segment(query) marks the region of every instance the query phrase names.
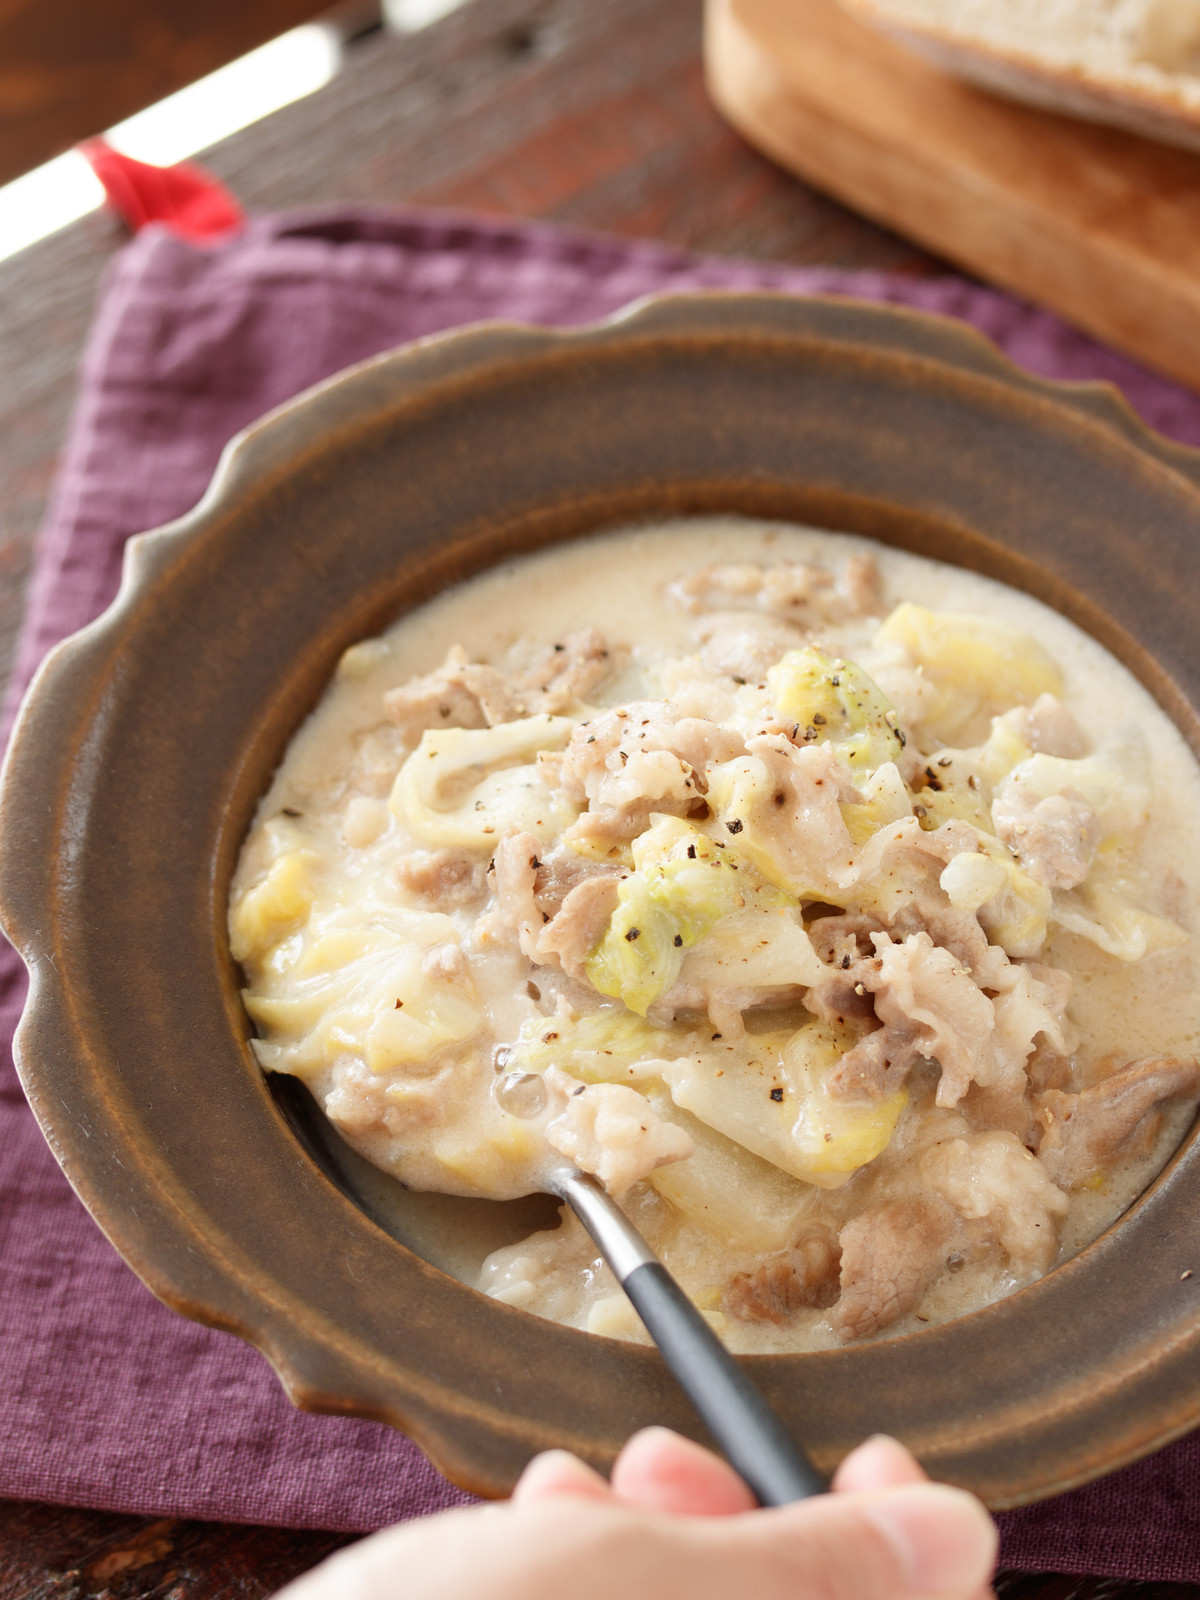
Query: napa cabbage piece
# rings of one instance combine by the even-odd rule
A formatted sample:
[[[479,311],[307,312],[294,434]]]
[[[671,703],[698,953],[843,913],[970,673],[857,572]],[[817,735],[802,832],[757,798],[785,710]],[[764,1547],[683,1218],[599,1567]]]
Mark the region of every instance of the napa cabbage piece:
[[[988,739],[974,750],[964,753],[973,766],[978,777],[992,790],[1022,762],[1028,760],[1033,753],[1030,747],[1021,737],[1005,715],[993,718]]]
[[[320,857],[310,850],[297,850],[278,856],[271,864],[263,878],[244,893],[232,908],[229,921],[231,952],[235,960],[248,966],[266,960],[274,948],[307,920],[314,902]]]
[[[1035,802],[1060,794],[1076,795],[1094,812],[1102,838],[1136,833],[1149,818],[1151,793],[1147,776],[1147,756],[1142,740],[1129,732],[1083,758],[1069,759],[1038,752],[1016,764],[1006,780]],[[1000,784],[998,793],[1005,793],[1005,784]]]
[[[875,640],[875,645],[902,644],[930,687],[921,718],[922,732],[943,746],[967,743],[985,718],[1018,705],[1032,704],[1043,692],[1062,696],[1061,671],[1040,644],[1027,635],[990,619],[963,615],[941,615],[905,601],[883,622]]]
[[[1066,930],[1088,940],[1104,952],[1125,963],[1134,963],[1161,952],[1177,948],[1189,940],[1189,935],[1175,922],[1145,909],[1139,902],[1136,889],[1115,866],[1105,863],[1095,867],[1084,884],[1075,889],[1054,894],[1052,920]]]
[[[1086,880],[1073,890],[1042,891],[1043,905],[1034,905],[1037,896],[1020,867],[1010,868],[1010,889],[1029,912],[1086,939],[1122,962],[1134,962],[1184,943],[1189,936],[1171,920],[1151,912],[1141,904],[1138,888],[1124,873],[1120,862],[1149,816],[1151,797],[1145,746],[1135,731],[1126,731],[1086,757],[1071,759],[1035,753],[1018,762],[997,788],[997,798],[1004,796],[1010,784],[1033,805],[1058,794],[1080,799],[1093,811],[1102,841]],[[1004,847],[985,841],[997,856]],[[987,909],[979,914],[984,927],[988,927]],[[1010,954],[1026,953],[1005,944]]]
[[[607,928],[585,963],[585,974],[598,992],[621,1000],[629,1010],[641,1016],[678,980],[687,953],[716,929],[721,920],[738,912],[761,919],[754,935],[767,962],[775,963],[793,949],[798,960],[813,952],[796,919],[795,902],[759,877],[745,857],[682,818],[660,816],[631,845],[635,870],[618,885],[618,903]],[[726,947],[718,943],[711,956],[720,967]],[[773,939],[782,941],[778,956],[769,950]],[[796,977],[786,981],[801,982],[813,980]]]
[[[976,915],[991,943],[1000,946],[1013,959],[1029,959],[1039,954],[1045,943],[1054,902],[1052,892],[1025,871],[1001,842],[987,835],[980,835],[980,844],[987,857],[1004,874],[1004,883],[998,892],[978,907]]]
[[[982,833],[992,833],[993,825],[989,806],[980,791],[958,782],[945,773],[938,773],[939,788],[927,787],[918,790],[914,797],[914,809],[924,830],[932,831],[949,821],[959,821],[967,824]]]
[[[951,859],[940,876],[939,883],[953,907],[975,914],[987,902],[1003,892],[1009,885],[1009,875],[1002,862],[981,851],[964,851]]]
[[[553,1066],[586,1083],[637,1083],[646,1076],[656,1077],[658,1060],[688,1047],[688,1031],[677,1027],[657,1027],[621,1006],[604,1006],[575,1016],[534,1017],[524,1022],[514,1043],[507,1047],[503,1063],[504,1070],[543,1073]]]
[[[863,844],[882,828],[913,814],[913,799],[895,763],[888,760],[858,785],[861,801],[842,801],[840,809],[852,841],[857,845]]]
[[[585,1083],[624,1083],[643,1091],[657,1117],[683,1127],[694,1143],[691,1157],[656,1168],[646,1180],[680,1213],[729,1248],[763,1251],[787,1247],[811,1203],[812,1188],[732,1141],[677,1106],[666,1091],[662,1074],[666,1062],[683,1052],[702,1048],[709,1038],[680,1027],[656,1027],[622,1008],[606,1007],[576,1016],[530,1019],[505,1055],[504,1070],[542,1073],[555,1066]],[[787,1034],[775,1037],[776,1051]]]
[[[988,738],[980,745],[968,748],[945,748],[930,756],[916,782],[919,786],[916,800],[924,811],[923,826],[933,828],[950,819],[962,820],[986,833],[994,833],[990,807],[993,794],[998,785],[1034,753],[1004,716],[993,717]]]
[[[646,1344],[652,1341],[627,1295],[621,1293],[603,1297],[592,1304],[587,1316],[586,1331],[590,1334]],[[691,1297],[698,1312],[717,1336],[723,1339],[727,1336],[730,1326],[728,1317],[719,1309],[721,1290],[720,1285],[714,1285]]]
[[[800,752],[801,757],[818,757],[823,777],[832,780],[819,799],[815,786],[811,791],[812,813],[803,826],[796,815],[780,811],[780,785],[777,775],[760,755],[744,755],[708,768],[706,800],[716,816],[720,836],[735,838],[738,856],[750,862],[761,880],[781,890],[792,901],[832,898],[854,877],[853,842],[842,812],[822,813],[822,799],[827,796],[830,811],[837,803],[834,797],[840,792],[862,795],[849,785],[848,768],[838,767],[836,755],[826,759],[813,748]],[[872,794],[872,807],[881,814],[891,803],[881,788]]]
[[[703,986],[732,986],[742,989],[809,986],[824,976],[824,969],[795,910],[790,904],[768,909],[736,910],[720,920],[695,947],[686,952],[680,973],[681,982]]]
[[[808,742],[831,742],[842,760],[856,773],[872,772],[886,762],[893,762],[906,741],[893,705],[859,664],[835,658],[814,646],[787,652],[768,674],[768,685],[774,706],[783,718],[797,725]]]
[[[497,1109],[493,1102],[487,1102],[487,1111],[465,1126],[450,1124],[434,1137],[427,1157],[421,1156],[433,1165],[433,1174],[422,1173],[418,1187],[491,1199],[520,1198],[538,1187],[545,1160],[544,1137],[540,1126]],[[396,1175],[406,1177],[402,1156]]]
[[[561,749],[575,726],[569,718],[540,714],[483,729],[450,728],[427,731],[398,772],[388,804],[418,841],[433,848],[453,848],[491,852],[502,835],[510,831],[526,831],[548,839],[560,833],[580,815],[578,809],[544,784],[533,759],[540,752]]]
[[[374,1072],[384,1073],[427,1061],[447,1046],[465,1042],[479,1031],[483,1012],[468,975],[451,983],[429,979],[422,970],[425,957],[434,946],[458,941],[451,919],[439,913],[392,910],[389,923],[361,924],[353,911],[326,916],[293,961],[287,975],[286,993],[273,994],[269,984],[252,984],[243,995],[248,1014],[271,1038],[251,1042],[264,1067],[303,1077],[326,1066],[332,1057],[345,1052],[357,1055]]]
[[[773,841],[779,818],[772,801],[778,786],[761,758],[746,755],[709,767],[707,801],[722,827],[737,824],[738,854],[750,861],[764,881],[796,899],[813,897],[811,886],[794,884],[784,869]]]
[[[858,1170],[881,1154],[891,1139],[908,1098],[903,1088],[878,1104],[864,1106],[832,1098],[826,1084],[841,1055],[861,1037],[851,1024],[812,1020],[781,1043],[775,1035],[746,1039],[739,1050],[723,1052],[719,1073],[710,1059],[686,1058],[662,1063],[661,1071],[674,1103],[716,1131],[795,1178],[821,1188],[839,1188]]]
[[[647,1179],[654,1189],[691,1222],[729,1249],[762,1252],[781,1250],[792,1244],[812,1204],[812,1188],[733,1142],[673,1104],[664,1093],[647,1096],[656,1114],[683,1127],[693,1141],[693,1154],[686,1159],[655,1169]]]

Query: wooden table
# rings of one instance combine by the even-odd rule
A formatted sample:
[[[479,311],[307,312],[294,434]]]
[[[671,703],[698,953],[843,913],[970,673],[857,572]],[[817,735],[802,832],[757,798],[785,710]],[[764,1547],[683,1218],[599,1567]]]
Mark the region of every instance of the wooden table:
[[[416,36],[369,35],[352,45],[345,70],[331,86],[219,146],[204,159],[250,207],[263,209],[351,199],[463,206],[669,240],[700,250],[798,262],[929,274],[945,269],[929,256],[861,220],[773,167],[730,132],[709,106],[700,71],[700,0],[476,0],[464,10]],[[0,266],[0,679],[8,671],[31,555],[69,414],[77,364],[101,271],[123,238],[112,219],[96,214]],[[150,1600],[201,1600],[232,1595],[258,1600],[344,1542],[333,1535],[116,1516],[36,1504],[0,1501],[0,1600]],[[1003,1573],[998,1592],[1008,1600],[1200,1600],[1200,1588]]]

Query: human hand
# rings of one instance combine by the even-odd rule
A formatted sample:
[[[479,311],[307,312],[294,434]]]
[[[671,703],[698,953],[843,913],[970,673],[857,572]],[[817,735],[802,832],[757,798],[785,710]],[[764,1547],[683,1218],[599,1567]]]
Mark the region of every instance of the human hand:
[[[756,1510],[750,1492],[733,1470],[709,1452],[663,1429],[649,1429],[631,1439],[615,1463],[610,1484],[567,1452],[552,1451],[531,1461],[508,1504],[450,1512],[389,1529],[341,1552],[285,1590],[278,1600],[565,1600],[763,1600],[987,1600],[996,1547],[995,1528],[981,1504],[962,1491],[930,1483],[912,1455],[888,1437],[869,1440],[841,1463],[830,1494],[773,1510]]]

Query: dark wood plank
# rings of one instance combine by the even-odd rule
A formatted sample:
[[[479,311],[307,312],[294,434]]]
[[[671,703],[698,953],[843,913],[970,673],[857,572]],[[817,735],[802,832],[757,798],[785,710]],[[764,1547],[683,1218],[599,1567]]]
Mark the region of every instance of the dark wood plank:
[[[998,1600],[1200,1600],[1200,1587],[1168,1583],[1132,1583],[1124,1580],[1063,1575],[1003,1572],[998,1575],[995,1587]]]
[[[168,1519],[154,1520],[0,1500],[0,1600],[228,1600],[261,1600],[350,1541],[343,1535]],[[995,1583],[998,1600],[1200,1600],[1200,1587],[1172,1584],[1142,1584],[1067,1575],[1002,1572]]]
[[[2,0],[0,7],[0,183],[4,183],[321,12],[328,0],[94,0]]]
[[[238,1600],[261,1600],[347,1542],[343,1535],[166,1519],[154,1520],[0,1500],[0,1600],[188,1600],[236,1596]]]

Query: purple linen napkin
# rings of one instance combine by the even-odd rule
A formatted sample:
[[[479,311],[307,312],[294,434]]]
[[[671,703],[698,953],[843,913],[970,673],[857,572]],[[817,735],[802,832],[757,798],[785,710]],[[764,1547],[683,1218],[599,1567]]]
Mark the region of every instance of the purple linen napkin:
[[[458,216],[351,209],[294,213],[256,221],[232,244],[197,249],[151,227],[126,248],[111,271],[85,358],[81,394],[37,560],[4,725],[42,654],[97,614],[116,593],[124,539],[179,515],[199,499],[227,439],[268,409],[351,362],[445,327],[493,317],[563,325],[596,320],[650,291],[766,288],[855,295],[965,317],[1026,367],[1053,378],[1114,380],[1151,425],[1187,443],[1200,444],[1200,401],[1087,340],[1052,317],[955,278],[931,281],[690,257],[667,247]],[[22,965],[7,946],[0,954],[0,1379],[0,1495],[133,1512],[360,1531],[465,1501],[403,1436],[371,1422],[304,1415],[292,1409],[264,1359],[234,1337],[189,1323],[160,1305],[129,1272],[72,1195],[24,1103],[7,1050],[25,991]],[[1200,1581],[1200,1434],[1089,1488],[1001,1518],[1005,1565],[1163,1581]]]

